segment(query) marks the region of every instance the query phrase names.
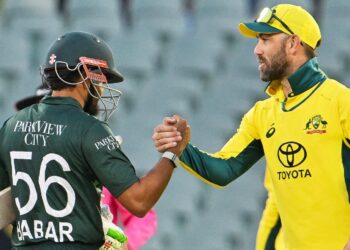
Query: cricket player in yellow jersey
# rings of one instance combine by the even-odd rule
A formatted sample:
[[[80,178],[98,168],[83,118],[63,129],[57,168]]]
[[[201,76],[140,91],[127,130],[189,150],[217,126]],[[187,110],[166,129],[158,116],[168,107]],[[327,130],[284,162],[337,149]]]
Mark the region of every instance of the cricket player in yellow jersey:
[[[179,157],[180,164],[199,178],[217,187],[225,186],[248,170],[257,161],[265,155],[272,182],[276,204],[280,217],[283,230],[283,250],[343,250],[350,238],[350,205],[349,201],[350,181],[350,90],[335,80],[328,78],[318,66],[315,50],[321,43],[321,33],[318,25],[312,16],[303,7],[287,4],[281,4],[271,8],[264,8],[255,22],[239,24],[239,31],[245,36],[257,39],[254,53],[258,59],[260,78],[269,83],[265,91],[271,98],[257,102],[245,115],[238,130],[220,151],[212,154],[203,151],[189,143]],[[176,118],[167,118],[154,131],[153,138],[157,151],[164,151],[179,141],[175,139]]]

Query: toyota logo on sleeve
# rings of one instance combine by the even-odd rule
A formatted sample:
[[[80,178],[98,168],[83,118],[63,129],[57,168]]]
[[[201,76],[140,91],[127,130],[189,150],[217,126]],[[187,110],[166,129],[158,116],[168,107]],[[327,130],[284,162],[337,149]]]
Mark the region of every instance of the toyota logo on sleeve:
[[[298,166],[306,160],[307,154],[306,150],[303,145],[297,142],[290,141],[282,144],[278,149],[278,158],[280,162],[284,167],[288,168],[292,168]]]

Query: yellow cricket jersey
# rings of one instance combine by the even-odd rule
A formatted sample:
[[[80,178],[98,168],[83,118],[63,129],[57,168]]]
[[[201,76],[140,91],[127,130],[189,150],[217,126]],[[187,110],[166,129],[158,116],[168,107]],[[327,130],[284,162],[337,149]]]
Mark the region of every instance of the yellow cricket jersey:
[[[268,192],[268,196],[264,210],[259,225],[256,242],[256,246],[255,250],[283,250],[283,235],[280,218],[276,203],[276,200],[269,171],[267,168],[265,175],[265,179],[264,183],[265,187]]]
[[[279,212],[283,229],[285,250],[342,250],[350,236],[350,206],[349,202],[350,180],[350,90],[343,85],[332,79],[328,79],[318,67],[317,59],[313,58],[307,62],[288,78],[293,92],[285,99],[280,83],[271,81],[266,91],[271,97],[265,100],[257,102],[253,108],[245,115],[237,132],[220,151],[214,154],[209,154],[189,144],[180,157],[181,165],[202,179],[218,187],[226,185],[249,169],[260,158],[265,155],[272,181],[275,194],[277,208]]]

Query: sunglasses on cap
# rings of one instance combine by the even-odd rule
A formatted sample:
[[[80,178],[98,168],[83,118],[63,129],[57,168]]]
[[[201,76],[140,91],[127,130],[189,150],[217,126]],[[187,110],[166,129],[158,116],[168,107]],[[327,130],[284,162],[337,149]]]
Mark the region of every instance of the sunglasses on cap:
[[[273,18],[278,21],[279,21],[282,26],[293,35],[294,35],[294,33],[288,26],[288,25],[275,15],[276,10],[273,10],[267,7],[265,7],[260,13],[255,21],[255,22],[262,23],[270,23]]]

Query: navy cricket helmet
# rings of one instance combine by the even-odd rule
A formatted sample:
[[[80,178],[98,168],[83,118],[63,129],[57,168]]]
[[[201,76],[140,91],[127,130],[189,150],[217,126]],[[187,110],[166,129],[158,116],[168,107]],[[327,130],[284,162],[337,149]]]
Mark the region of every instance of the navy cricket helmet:
[[[44,64],[41,66],[44,73],[49,70],[54,70],[56,66],[58,68],[64,65],[70,68],[74,68],[81,62],[80,58],[84,57],[103,61],[107,63],[107,67],[101,68],[109,83],[115,83],[123,81],[124,79],[120,72],[116,69],[111,49],[102,39],[90,33],[82,32],[70,32],[61,36],[50,46]]]

